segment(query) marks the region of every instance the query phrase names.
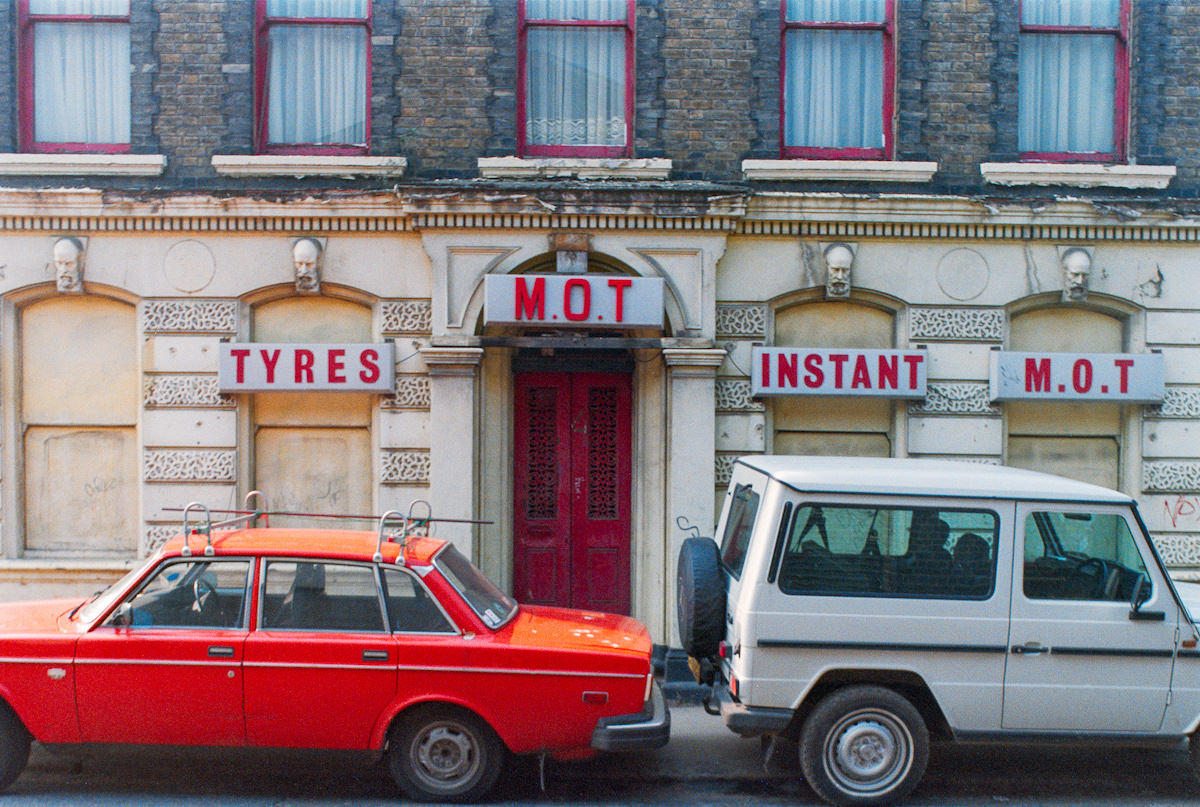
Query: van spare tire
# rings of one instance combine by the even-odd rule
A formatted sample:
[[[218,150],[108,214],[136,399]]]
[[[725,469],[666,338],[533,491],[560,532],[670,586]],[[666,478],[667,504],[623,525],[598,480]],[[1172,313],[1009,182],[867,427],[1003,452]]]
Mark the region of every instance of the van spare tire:
[[[711,538],[689,537],[684,541],[679,554],[677,578],[678,624],[683,647],[690,657],[707,658],[717,655],[719,642],[724,638],[724,621],[726,605],[726,592],[720,570],[720,555],[718,546]]]

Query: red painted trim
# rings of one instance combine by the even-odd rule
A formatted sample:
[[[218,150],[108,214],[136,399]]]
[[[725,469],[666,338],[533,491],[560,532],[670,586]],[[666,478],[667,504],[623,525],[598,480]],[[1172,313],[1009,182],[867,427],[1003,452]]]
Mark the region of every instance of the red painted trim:
[[[130,144],[114,143],[110,144],[72,143],[35,143],[32,148],[28,149],[29,153],[98,153],[105,154],[128,153],[131,149]]]
[[[1071,152],[1019,152],[1018,159],[1023,162],[1039,162],[1052,163],[1075,162],[1117,163],[1122,162],[1117,153]]]

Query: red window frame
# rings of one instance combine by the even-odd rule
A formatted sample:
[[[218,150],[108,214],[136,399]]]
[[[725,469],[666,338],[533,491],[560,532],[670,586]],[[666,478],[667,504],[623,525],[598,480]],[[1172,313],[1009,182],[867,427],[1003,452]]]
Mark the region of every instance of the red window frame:
[[[779,133],[780,154],[787,158],[847,159],[889,160],[894,152],[895,82],[895,0],[886,0],[883,22],[789,21],[787,13],[788,0],[780,0]],[[787,146],[785,124],[788,100],[786,92],[787,50],[786,43],[788,32],[794,30],[882,31],[883,63],[883,78],[881,120],[884,143],[882,148]]]
[[[590,20],[586,21],[538,18],[530,18],[526,11],[527,0],[518,0],[518,47],[517,60],[518,76],[516,97],[517,111],[517,151],[520,156],[627,157],[633,154],[633,128],[635,85],[634,63],[635,31],[635,0],[625,0],[626,16],[624,20]],[[527,142],[527,32],[535,27],[603,27],[625,29],[625,146],[594,146],[532,145]]]
[[[1126,158],[1126,148],[1129,114],[1129,67],[1128,48],[1131,12],[1131,0],[1120,0],[1118,27],[1061,26],[1057,25],[1028,25],[1021,21],[1019,35],[1034,34],[1081,34],[1090,35],[1105,34],[1113,36],[1115,40],[1113,138],[1114,152],[1019,152],[1019,160],[1034,162],[1123,162]],[[1018,19],[1023,20],[1023,0],[1018,0]]]
[[[256,152],[261,154],[328,155],[363,155],[368,153],[371,140],[372,27],[373,11],[373,0],[366,1],[366,16],[362,18],[333,18],[268,16],[267,11],[267,0],[255,0],[255,38],[254,133]],[[365,71],[366,83],[364,118],[364,142],[360,144],[330,144],[274,143],[268,142],[267,114],[269,109],[267,72],[269,59],[269,41],[270,27],[279,25],[305,26],[310,25],[363,27],[366,35]]]
[[[29,13],[29,0],[18,0],[18,108],[19,112],[18,139],[22,151],[37,153],[124,153],[130,150],[130,143],[39,142],[35,141],[34,114],[35,77],[34,72],[34,28],[39,23],[130,23],[130,15],[77,15],[33,14]]]

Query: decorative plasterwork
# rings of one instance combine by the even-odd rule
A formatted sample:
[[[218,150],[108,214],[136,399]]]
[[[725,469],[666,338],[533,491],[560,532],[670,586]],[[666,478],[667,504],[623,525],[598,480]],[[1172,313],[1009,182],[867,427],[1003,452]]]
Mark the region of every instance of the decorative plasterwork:
[[[1143,491],[1148,493],[1152,492],[1169,493],[1200,493],[1200,461],[1183,461],[1165,460],[1163,461],[1147,461],[1143,463]]]
[[[1155,545],[1165,564],[1170,567],[1195,567],[1200,566],[1200,535],[1190,534],[1157,534],[1152,537]]]
[[[582,179],[646,179],[659,180],[668,178],[672,167],[671,159],[599,158],[521,158],[513,156],[478,158],[477,165],[481,176],[485,178],[561,178],[566,177]]]
[[[988,383],[961,383],[930,383],[927,387],[927,397],[922,401],[910,404],[907,411],[911,415],[949,414],[990,415],[1000,415],[999,410],[991,404]]]
[[[744,452],[736,453],[717,453],[715,456],[714,471],[715,479],[715,485],[719,488],[723,488],[727,486],[731,478],[734,465],[737,458],[744,455]]]
[[[914,307],[909,310],[909,324],[910,338],[914,340],[922,339],[964,341],[1002,341],[1005,322],[1005,310],[998,308],[962,308]]]
[[[387,409],[418,409],[429,410],[431,403],[431,388],[429,378],[424,375],[396,375],[394,392],[392,396],[383,400],[383,407]]]
[[[181,523],[173,524],[146,524],[143,547],[143,556],[151,555],[170,539],[181,534]]]
[[[984,180],[991,184],[1007,186],[1032,185],[1056,185],[1088,188],[1092,187],[1139,188],[1165,189],[1176,174],[1175,166],[1127,165],[1107,165],[1092,163],[983,163],[979,167]]]
[[[165,155],[149,154],[10,154],[0,154],[0,175],[35,176],[60,175],[80,176],[84,175],[107,176],[159,176],[164,171],[167,161]]]
[[[404,174],[407,164],[406,157],[395,157],[296,155],[212,155],[211,165],[218,174],[237,177],[278,176],[302,177],[317,176],[332,176],[343,177],[370,176],[399,178]]]
[[[143,330],[148,333],[161,332],[165,333],[184,332],[229,334],[237,331],[238,302],[234,301],[172,300],[149,300],[143,304]]]
[[[236,480],[236,450],[202,450],[146,449],[143,455],[145,482],[231,482]]]
[[[715,407],[717,411],[734,412],[760,412],[766,410],[763,402],[754,400],[751,396],[752,389],[751,382],[746,379],[740,379],[718,378],[715,383]]]
[[[792,160],[742,160],[743,175],[747,180],[858,181],[916,183],[928,182],[937,173],[938,162],[849,160],[818,160],[796,159]]]
[[[432,306],[430,300],[406,300],[404,301],[389,301],[381,304],[382,332],[386,334],[430,334],[432,327]]]
[[[1145,418],[1184,418],[1189,419],[1200,418],[1200,387],[1167,387],[1162,404],[1148,407],[1145,411]]]
[[[156,374],[145,376],[143,382],[143,405],[148,408],[234,408],[236,404],[235,397],[219,392],[217,375],[177,375]]]
[[[382,455],[382,484],[403,485],[408,484],[417,485],[429,484],[430,454],[429,450],[411,449],[398,449],[396,450],[383,450]]]
[[[716,304],[716,336],[723,337],[765,338],[767,318],[767,307],[762,304]]]

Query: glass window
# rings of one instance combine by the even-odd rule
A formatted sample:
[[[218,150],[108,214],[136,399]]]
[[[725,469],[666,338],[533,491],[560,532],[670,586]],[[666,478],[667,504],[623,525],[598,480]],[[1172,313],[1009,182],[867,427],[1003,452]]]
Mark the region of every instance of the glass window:
[[[131,110],[129,0],[29,0],[27,8],[21,3],[21,74],[29,79],[21,81],[21,133],[24,149],[32,151],[127,151],[130,140]]]
[[[629,154],[632,120],[632,91],[628,85],[632,67],[633,5],[629,0],[522,0],[519,60],[522,64],[519,146],[522,153],[621,156]]]
[[[265,581],[262,626],[266,629],[273,628],[299,630],[371,632],[385,630],[374,567],[318,562],[270,561],[267,565]]]
[[[893,102],[894,56],[892,52],[893,0],[783,0],[782,150],[785,156],[814,156],[881,159],[890,156],[890,121]]]
[[[786,536],[777,576],[781,590],[790,594],[807,594],[910,597],[921,596],[963,599],[985,599],[994,589],[998,518],[992,511],[806,504],[797,508]]]
[[[735,578],[740,578],[760,499],[759,495],[748,485],[737,485],[733,493],[722,541],[722,563]]]
[[[1125,0],[1022,0],[1019,52],[1018,147],[1024,158],[1061,159],[1123,159],[1123,144],[1126,113],[1128,8]]]
[[[1122,515],[1113,513],[1059,512],[1030,512],[1025,522],[1023,593],[1032,599],[1099,600],[1129,602],[1138,578],[1144,579],[1145,592],[1151,592],[1145,566],[1126,521]]]
[[[109,626],[150,627],[173,627],[240,628],[244,626],[245,598],[249,567],[249,561],[223,561],[198,560],[167,563],[142,586],[134,596],[117,608],[107,622]]]
[[[370,7],[368,0],[257,0],[260,17],[258,47],[258,138],[260,151],[284,151],[316,153],[364,153],[368,142]]]
[[[498,588],[477,568],[452,546],[447,546],[435,558],[435,565],[438,569],[488,627],[495,629],[500,626],[517,612],[517,603]]]
[[[442,611],[434,598],[410,572],[396,568],[384,569],[384,578],[390,627],[396,633],[455,633],[455,628]]]

